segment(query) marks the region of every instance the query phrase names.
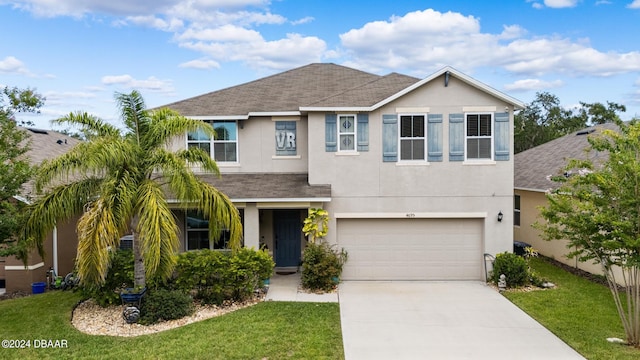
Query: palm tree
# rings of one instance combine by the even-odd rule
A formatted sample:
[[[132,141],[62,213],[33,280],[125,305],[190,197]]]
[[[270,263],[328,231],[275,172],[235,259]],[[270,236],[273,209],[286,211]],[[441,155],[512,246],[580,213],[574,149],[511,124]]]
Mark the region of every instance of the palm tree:
[[[80,215],[77,227],[78,245],[76,265],[79,278],[85,285],[99,285],[104,283],[109,266],[111,248],[117,248],[122,235],[131,230],[134,238],[135,285],[144,286],[147,277],[157,276],[164,278],[170,277],[176,261],[174,256],[179,247],[178,227],[167,197],[174,199],[181,208],[198,209],[209,222],[209,233],[213,241],[223,228],[231,232],[230,246],[234,251],[241,246],[242,228],[238,211],[228,197],[196,176],[191,168],[196,165],[203,171],[220,175],[217,165],[205,151],[195,148],[171,152],[167,144],[173,139],[184,136],[186,132],[201,131],[210,136],[215,136],[214,128],[204,122],[186,118],[169,109],[147,110],[140,92],[134,91],[129,94],[116,93],[115,97],[124,125],[123,130],[86,113],[72,113],[54,122],[78,127],[88,140],[79,144],[66,154],[42,164],[36,177],[36,190],[45,192],[32,206],[32,212],[22,233],[27,249],[37,248],[43,255],[43,242],[46,235],[55,227],[56,223]]]

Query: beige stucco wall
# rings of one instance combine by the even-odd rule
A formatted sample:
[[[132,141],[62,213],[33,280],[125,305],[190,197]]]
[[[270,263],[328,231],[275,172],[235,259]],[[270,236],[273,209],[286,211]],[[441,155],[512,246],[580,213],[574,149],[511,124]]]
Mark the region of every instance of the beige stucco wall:
[[[587,262],[580,262],[576,258],[570,259],[565,256],[572,250],[567,248],[568,241],[564,240],[560,240],[546,241],[540,236],[541,232],[532,225],[540,220],[540,212],[539,208],[547,204],[545,193],[537,191],[517,190],[513,191],[515,195],[520,195],[521,213],[521,226],[514,226],[514,240],[528,243],[542,255],[546,256],[573,267],[595,274],[603,275],[603,273],[599,264],[593,264],[591,261]],[[620,278],[621,274],[618,270],[615,275]]]
[[[465,108],[481,106],[494,112],[504,112],[507,104],[453,78],[445,88],[443,79],[436,79],[423,87],[369,114],[369,151],[352,154],[325,152],[324,135],[324,113],[309,114],[309,134],[323,134],[309,138],[309,178],[311,184],[332,184],[332,201],[324,206],[333,214],[330,229],[336,230],[335,214],[348,213],[358,214],[381,213],[396,216],[404,214],[414,214],[419,217],[442,216],[462,216],[469,213],[480,213],[484,221],[485,252],[493,254],[512,249],[513,175],[513,157],[508,161],[484,162],[449,162],[448,157],[448,118],[450,113],[463,113]],[[382,162],[382,114],[396,114],[406,107],[428,107],[429,113],[443,114],[443,146],[444,158],[442,162],[420,163]],[[333,242],[337,241],[335,231],[330,231],[326,239]],[[501,211],[505,216],[502,222],[497,222],[497,214]],[[509,113],[513,124],[513,111]],[[511,149],[513,149],[513,137],[511,136]]]

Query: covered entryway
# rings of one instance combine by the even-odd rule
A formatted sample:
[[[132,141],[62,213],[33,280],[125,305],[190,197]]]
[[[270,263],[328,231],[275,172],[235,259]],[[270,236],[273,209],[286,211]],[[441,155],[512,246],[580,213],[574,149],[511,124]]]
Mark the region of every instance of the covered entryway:
[[[276,267],[297,267],[301,260],[301,254],[302,222],[299,210],[275,210],[273,213],[273,219],[275,254],[275,261]]]
[[[348,260],[343,270],[342,279],[348,280],[483,280],[483,219],[437,219],[414,218],[354,219],[346,218],[337,220],[337,244],[348,252]]]

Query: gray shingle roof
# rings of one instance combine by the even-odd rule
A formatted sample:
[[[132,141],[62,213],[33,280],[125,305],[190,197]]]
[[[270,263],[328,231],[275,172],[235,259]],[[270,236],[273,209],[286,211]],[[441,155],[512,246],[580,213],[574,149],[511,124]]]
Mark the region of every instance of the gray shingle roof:
[[[320,104],[335,106],[348,104],[348,106],[371,105],[418,81],[418,79],[398,74],[392,74],[381,76],[330,63],[314,63],[243,84],[172,103],[165,106],[178,111],[185,116],[222,116],[245,115],[251,112],[271,112],[298,111],[300,107]]]
[[[307,174],[275,173],[234,173],[232,174],[223,174],[219,178],[213,175],[200,175],[202,179],[224,193],[231,199],[235,201],[246,199],[298,199],[331,198],[331,185],[309,185]]]
[[[29,134],[29,139],[28,141],[30,149],[26,154],[32,164],[39,164],[48,159],[52,159],[64,154],[81,141],[67,135],[51,130],[44,130],[29,128],[20,128]],[[23,185],[23,191],[21,191],[21,196],[28,199],[33,198],[33,182],[29,181]]]
[[[522,152],[515,155],[514,160],[514,188],[541,191],[545,191],[549,189],[555,188],[559,185],[547,179],[548,175],[558,175],[567,164],[570,159],[591,159],[595,161],[605,158],[605,154],[592,151],[587,154],[585,150],[589,148],[588,139],[589,136],[598,136],[604,129],[617,130],[617,125],[608,123],[575,132]]]

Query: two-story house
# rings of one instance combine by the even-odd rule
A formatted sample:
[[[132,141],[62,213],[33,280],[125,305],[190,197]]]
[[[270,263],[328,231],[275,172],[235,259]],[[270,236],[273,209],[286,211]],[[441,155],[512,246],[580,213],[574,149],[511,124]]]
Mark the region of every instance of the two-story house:
[[[205,179],[227,194],[240,210],[244,222],[244,246],[266,246],[273,254],[277,268],[298,267],[305,242],[301,227],[309,207],[321,207],[328,210],[331,219],[327,241],[348,251],[349,257],[343,273],[345,280],[482,280],[485,275],[484,255],[513,250],[513,113],[524,107],[523,103],[447,66],[424,79],[393,73],[381,76],[334,64],[312,64],[250,82],[166,105],[184,115],[210,123],[218,133],[213,140],[201,133],[190,133],[172,144],[172,148],[201,147],[216,160],[223,174],[220,178],[202,174]],[[197,212],[176,210],[182,231],[182,250],[224,247],[224,240],[216,244],[208,242],[207,223]]]

